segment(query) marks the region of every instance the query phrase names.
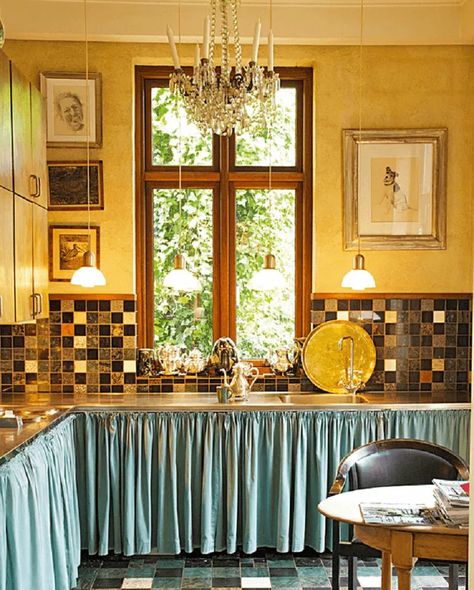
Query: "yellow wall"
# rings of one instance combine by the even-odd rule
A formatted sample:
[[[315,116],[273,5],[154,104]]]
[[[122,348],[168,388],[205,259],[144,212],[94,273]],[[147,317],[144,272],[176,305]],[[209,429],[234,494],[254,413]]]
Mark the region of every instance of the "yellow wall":
[[[363,101],[362,122],[363,128],[448,128],[448,182],[447,249],[443,251],[365,251],[367,266],[375,275],[378,292],[470,292],[472,288],[472,173],[474,125],[473,90],[474,47],[372,47],[363,49]],[[319,292],[338,292],[341,277],[351,265],[353,253],[343,251],[342,222],[342,162],[341,129],[358,127],[358,47],[285,47],[277,48],[276,63],[283,66],[313,66],[315,70],[315,137],[313,290]],[[134,291],[134,197],[133,136],[133,70],[135,64],[170,64],[169,50],[166,45],[136,44],[90,43],[90,70],[103,73],[103,149],[91,151],[91,159],[103,159],[104,165],[105,211],[92,213],[92,222],[101,226],[101,266],[109,282],[102,292],[127,293]],[[82,43],[8,41],[4,49],[18,67],[37,84],[40,71],[84,71],[84,47]],[[85,160],[85,149],[48,150],[48,160]],[[50,212],[50,221],[56,223],[83,223],[86,218],[83,212]],[[50,292],[78,292],[67,283],[51,283]],[[191,63],[192,48],[185,46],[183,63]]]

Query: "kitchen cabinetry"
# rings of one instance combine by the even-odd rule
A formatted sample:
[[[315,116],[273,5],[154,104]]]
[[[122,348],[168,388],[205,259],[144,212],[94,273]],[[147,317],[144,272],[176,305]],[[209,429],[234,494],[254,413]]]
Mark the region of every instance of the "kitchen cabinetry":
[[[45,207],[47,206],[46,150],[46,138],[45,119],[43,115],[43,98],[39,91],[30,83],[12,63],[11,72],[12,120],[13,142],[14,177],[14,192]]]
[[[48,231],[47,216],[46,137],[43,97],[8,59],[6,55],[0,52],[0,115],[2,123],[0,127],[0,234],[2,241],[0,252],[0,323],[24,322],[47,316],[48,257],[47,240]]]

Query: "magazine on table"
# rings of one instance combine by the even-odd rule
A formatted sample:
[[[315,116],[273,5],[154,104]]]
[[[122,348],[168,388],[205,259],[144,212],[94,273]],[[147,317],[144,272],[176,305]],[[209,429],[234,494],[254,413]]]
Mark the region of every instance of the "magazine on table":
[[[431,525],[436,522],[436,513],[431,507],[421,504],[382,503],[360,503],[360,509],[365,524],[408,525],[415,526]]]

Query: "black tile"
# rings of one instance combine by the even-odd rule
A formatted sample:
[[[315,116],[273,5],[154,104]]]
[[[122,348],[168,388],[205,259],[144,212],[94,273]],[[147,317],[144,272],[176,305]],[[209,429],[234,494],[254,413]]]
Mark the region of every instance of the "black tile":
[[[74,375],[76,385],[77,384],[86,384],[86,377],[87,377],[86,373],[75,373],[75,377]]]
[[[347,311],[349,308],[349,301],[347,300],[338,300],[337,303],[337,310],[340,311]]]
[[[98,360],[98,349],[92,348],[88,348],[87,351],[87,359],[90,360]]]
[[[81,324],[75,324],[74,327],[74,335],[77,336],[85,336],[86,334],[86,326]]]
[[[13,336],[12,340],[13,348],[24,348],[25,344],[24,336]]]
[[[125,300],[123,303],[124,311],[127,312],[135,312],[136,308],[136,302],[133,300]]]
[[[365,311],[369,311],[372,310],[373,306],[373,300],[371,299],[363,299],[361,302],[361,309]]]
[[[74,303],[74,311],[81,312],[86,311],[86,301],[84,300],[75,300]]]
[[[74,338],[69,336],[66,336],[62,337],[62,347],[65,348],[73,348],[74,344]]]
[[[98,301],[96,300],[87,300],[86,303],[86,310],[89,311],[98,311]]]
[[[441,310],[445,310],[446,304],[446,300],[442,299],[435,299],[434,302],[434,310],[441,311]]]
[[[361,309],[361,301],[357,299],[358,300],[350,300],[349,303],[349,309],[353,311],[357,311]]]
[[[104,336],[109,336],[111,331],[111,328],[109,324],[103,324],[99,325],[99,335]]]
[[[111,305],[110,300],[99,300],[99,311],[101,311],[105,312],[110,311]]]
[[[182,577],[183,572],[182,568],[164,568],[159,570],[161,574],[162,572],[162,576],[173,578],[178,578]]]
[[[61,302],[60,300],[50,299],[49,304],[49,309],[50,311],[59,312],[61,309]]]
[[[228,577],[226,578],[212,578],[212,587],[215,588],[231,587],[236,588],[240,588],[241,584],[241,577]]]
[[[119,324],[123,323],[123,313],[119,312],[113,312],[111,315],[111,323],[115,324]]]
[[[450,299],[446,300],[446,309],[449,310],[457,310],[458,304],[458,303],[457,299]]]
[[[324,311],[325,307],[325,300],[323,299],[316,299],[312,301],[311,305],[311,309],[314,311]]]
[[[325,312],[325,321],[329,321],[334,320],[337,318],[337,313],[335,312]]]
[[[122,586],[124,578],[99,578],[95,580],[95,581],[92,587],[95,588],[105,588],[120,589]],[[114,565],[109,567],[115,567]]]
[[[134,325],[130,325],[126,324],[125,326],[124,324],[124,335],[127,336],[132,336],[136,335],[136,326]]]
[[[74,316],[73,312],[63,312],[61,317],[62,321],[62,323],[68,324],[73,323]]]

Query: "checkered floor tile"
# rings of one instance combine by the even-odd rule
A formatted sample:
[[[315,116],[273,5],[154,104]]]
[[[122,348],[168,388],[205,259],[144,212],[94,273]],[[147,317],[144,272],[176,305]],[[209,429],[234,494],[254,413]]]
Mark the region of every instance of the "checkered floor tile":
[[[142,556],[130,558],[119,556],[93,559],[85,557],[81,566],[77,589],[94,589],[98,588],[143,590],[150,589],[202,590],[234,589],[257,590],[263,589],[294,590],[331,590],[331,556],[310,551],[297,554],[279,554],[272,551],[260,550],[252,555],[239,555],[217,554],[209,556],[198,555],[160,556]],[[419,561],[415,567],[411,590],[441,590],[448,587],[448,566]],[[380,588],[380,560],[359,561],[358,572],[358,590],[371,590]],[[347,570],[344,564],[341,571],[341,587],[347,587]],[[462,565],[459,582],[461,590],[465,588],[465,570]],[[396,590],[396,578],[392,586]]]

